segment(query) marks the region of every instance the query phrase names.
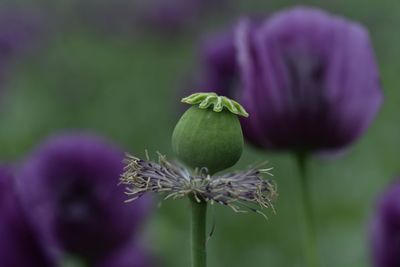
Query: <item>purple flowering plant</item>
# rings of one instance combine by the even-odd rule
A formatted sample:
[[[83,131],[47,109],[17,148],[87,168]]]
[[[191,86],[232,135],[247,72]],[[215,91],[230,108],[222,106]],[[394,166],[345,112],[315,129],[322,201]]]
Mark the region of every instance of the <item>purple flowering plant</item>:
[[[225,8],[228,6],[227,1],[223,0],[171,0],[167,1],[159,0],[143,0],[141,1],[137,1],[135,14],[137,17],[137,24],[149,30],[169,35],[174,35],[192,28],[202,19],[207,15],[220,6]]]
[[[48,254],[45,248],[38,238],[27,217],[21,204],[16,191],[15,180],[11,167],[1,166],[0,169],[0,219],[0,265],[3,266],[47,267],[55,266]]]
[[[237,97],[252,116],[241,120],[244,135],[247,141],[258,148],[275,151],[289,151],[295,155],[300,173],[301,202],[305,220],[303,224],[307,238],[303,247],[308,266],[318,266],[319,262],[314,231],[313,212],[308,183],[307,164],[310,155],[318,153],[336,153],[345,149],[362,136],[374,119],[383,101],[378,68],[367,29],[360,24],[316,8],[306,7],[295,7],[277,13],[263,20],[242,19],[234,28],[205,42],[202,55],[202,74],[199,84],[199,90],[216,90],[222,94]]]
[[[317,9],[307,8],[296,8],[275,14],[259,26],[254,27],[250,22],[242,20],[236,31],[237,57],[242,85],[242,100],[247,109],[254,114],[251,119],[242,121],[247,139],[261,148],[303,151],[317,151],[341,149],[355,141],[367,128],[375,116],[382,102],[382,94],[377,66],[367,30],[359,24]]]
[[[0,10],[0,83],[3,83],[7,76],[10,68],[10,63],[16,59],[21,55],[25,54],[37,46],[38,40],[43,37],[44,29],[43,17],[40,13],[32,9],[18,9],[4,8]]]
[[[160,153],[156,161],[129,155],[124,157],[123,150],[104,139],[92,134],[72,133],[53,136],[42,143],[26,158],[17,174],[13,175],[11,169],[0,167],[0,237],[0,266],[69,266],[70,261],[77,266],[112,267],[144,267],[155,266],[148,252],[138,243],[137,236],[151,207],[148,193],[158,193],[165,199],[189,199],[191,209],[192,267],[203,267],[207,266],[206,245],[206,218],[209,205],[221,204],[237,212],[253,212],[265,216],[264,209],[272,208],[277,195],[276,183],[265,176],[272,176],[271,169],[263,164],[256,164],[247,169],[231,172],[226,170],[235,165],[241,156],[245,140],[261,150],[289,151],[295,156],[300,172],[301,203],[305,215],[304,230],[308,237],[303,247],[308,267],[315,267],[319,265],[307,166],[310,156],[322,152],[334,153],[346,149],[364,134],[374,119],[383,101],[378,69],[368,31],[360,24],[315,8],[298,7],[283,11],[263,20],[242,19],[236,26],[204,43],[199,81],[196,87],[203,93],[195,93],[181,100],[191,106],[179,120],[172,135],[172,147],[177,160],[170,160]],[[376,267],[399,267],[399,185],[395,184],[383,196],[379,202],[371,233],[373,261]],[[34,34],[33,25],[0,15],[0,57],[4,58],[0,66],[0,76],[8,59],[21,52]],[[150,22],[175,30],[194,18],[191,14],[199,11],[201,3],[176,0],[167,9],[160,5],[143,14]],[[238,98],[243,105],[227,97]]]
[[[118,178],[123,169],[123,159],[124,155],[121,149],[96,135],[84,133],[67,133],[51,137],[41,144],[27,157],[18,174],[18,192],[27,217],[53,261],[63,264],[70,262],[80,262],[85,266],[128,266],[147,267],[152,266],[149,254],[137,244],[135,238],[150,209],[151,202],[149,198],[145,197],[131,205],[124,204],[123,188],[117,186]],[[129,249],[130,253],[125,252]]]
[[[391,267],[400,266],[400,182],[396,180],[382,195],[377,204],[376,211],[373,218],[371,228],[371,253],[374,267]]]
[[[151,192],[163,194],[165,199],[178,199],[186,197],[190,199],[192,215],[191,221],[192,249],[192,267],[203,267],[207,266],[206,247],[206,223],[207,205],[216,203],[227,206],[238,212],[252,211],[265,216],[261,210],[265,208],[272,208],[272,203],[277,196],[275,183],[269,179],[265,179],[263,175],[272,175],[270,172],[272,168],[263,168],[263,164],[241,171],[216,174],[234,165],[240,158],[243,148],[243,136],[238,116],[248,117],[249,115],[239,103],[226,97],[221,97],[214,93],[196,93],[182,99],[182,102],[192,105],[182,116],[175,127],[172,137],[172,147],[179,161],[168,161],[164,155],[159,154],[158,162],[140,159],[134,156],[127,156],[125,170],[120,179],[122,185],[126,185],[126,192],[130,201],[136,201],[146,193]]]

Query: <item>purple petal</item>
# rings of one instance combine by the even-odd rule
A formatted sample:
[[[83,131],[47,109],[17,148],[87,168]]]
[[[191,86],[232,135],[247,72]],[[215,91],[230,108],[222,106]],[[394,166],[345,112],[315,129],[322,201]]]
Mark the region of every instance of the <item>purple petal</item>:
[[[380,199],[376,213],[373,219],[371,231],[372,251],[372,256],[375,267],[396,267],[400,266],[400,182],[396,182],[384,193]]]
[[[149,198],[143,198],[131,204],[123,203],[126,199],[123,186],[117,186],[119,177],[123,170],[123,153],[120,149],[101,138],[94,135],[87,134],[71,133],[51,137],[36,148],[26,161],[19,176],[19,192],[34,222],[46,239],[47,244],[76,255],[95,261],[111,252],[122,244],[132,239],[137,232],[144,218],[149,211]]]
[[[379,75],[367,31],[360,25],[317,9],[300,7],[278,13],[256,27],[243,20],[236,29],[237,54],[242,84],[242,101],[250,114],[250,118],[242,120],[245,134],[252,143],[263,148],[298,150],[331,150],[341,149],[353,142],[367,129],[377,112],[383,99],[379,81]]]
[[[14,266],[35,267],[40,266],[45,267],[54,265],[50,263],[50,259],[35,234],[21,207],[15,191],[15,181],[8,168],[0,167],[0,237],[0,266]]]

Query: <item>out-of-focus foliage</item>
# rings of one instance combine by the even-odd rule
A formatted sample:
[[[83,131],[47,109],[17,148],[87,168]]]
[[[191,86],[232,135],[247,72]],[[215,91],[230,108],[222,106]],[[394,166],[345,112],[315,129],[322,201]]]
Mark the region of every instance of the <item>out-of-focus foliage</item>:
[[[11,75],[1,91],[0,106],[0,161],[19,161],[36,143],[55,131],[63,129],[87,129],[107,136],[139,156],[143,156],[146,148],[152,156],[157,151],[172,155],[170,141],[173,128],[183,108],[179,102],[180,90],[185,87],[188,75],[197,68],[197,45],[202,35],[228,26],[242,15],[266,16],[274,11],[297,4],[313,5],[363,23],[370,31],[380,68],[385,101],[376,121],[358,143],[337,159],[315,159],[311,165],[313,201],[316,205],[319,248],[324,267],[363,267],[369,264],[367,227],[376,196],[399,170],[400,125],[398,119],[400,95],[399,30],[400,24],[400,2],[390,0],[376,1],[346,0],[272,1],[230,1],[226,12],[203,14],[187,29],[175,34],[163,35],[156,31],[144,30],[134,20],[129,28],[124,21],[124,30],[118,32],[118,25],[106,30],[104,25],[110,25],[120,17],[116,12],[114,17],[96,18],[97,2],[92,1],[86,9],[96,20],[82,14],[78,1],[18,1],[18,6],[32,6],[41,11],[50,27],[45,42],[32,53],[13,61],[9,67]],[[300,266],[299,227],[295,224],[297,212],[294,208],[297,200],[297,183],[295,163],[289,154],[264,153],[248,147],[237,166],[245,166],[253,162],[268,159],[274,170],[280,196],[275,206],[277,214],[269,213],[269,222],[254,214],[235,214],[229,209],[217,207],[210,208],[209,227],[215,222],[216,229],[208,244],[210,266],[280,266],[285,267]],[[148,226],[145,241],[152,247],[166,267],[183,267],[189,265],[189,241],[188,204],[183,201],[166,201],[155,211]],[[15,5],[14,1],[4,1],[3,5]],[[101,4],[111,5],[111,1]]]

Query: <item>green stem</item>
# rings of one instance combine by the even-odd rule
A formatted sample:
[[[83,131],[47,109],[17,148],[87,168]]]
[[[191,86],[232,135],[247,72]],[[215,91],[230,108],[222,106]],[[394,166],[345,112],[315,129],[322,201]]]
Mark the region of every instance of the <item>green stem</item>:
[[[303,218],[304,220],[304,235],[305,243],[303,247],[305,255],[307,262],[307,267],[318,267],[319,264],[316,241],[316,237],[314,219],[312,203],[310,196],[309,187],[309,181],[307,173],[307,161],[308,157],[304,154],[297,154],[297,163],[299,170],[300,186],[300,190],[302,206],[304,214]]]
[[[83,267],[90,266],[90,264],[89,264],[82,259],[78,257],[70,255],[65,255],[61,260],[59,264],[57,265],[60,267]]]
[[[197,202],[194,197],[190,197],[191,207],[192,212],[191,225],[191,235],[192,235],[191,239],[192,261],[192,267],[206,267],[206,224],[207,202]]]

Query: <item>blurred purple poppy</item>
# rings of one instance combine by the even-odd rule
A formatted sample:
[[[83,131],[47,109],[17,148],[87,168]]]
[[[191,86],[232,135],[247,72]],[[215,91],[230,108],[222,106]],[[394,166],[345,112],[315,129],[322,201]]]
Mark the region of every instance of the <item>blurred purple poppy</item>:
[[[375,116],[382,102],[383,97],[381,91],[377,66],[367,30],[359,24],[344,19],[314,8],[298,7],[278,13],[259,25],[255,26],[245,20],[240,23],[236,32],[236,41],[240,74],[243,89],[241,93],[243,103],[251,116],[243,121],[244,131],[248,140],[259,147],[266,148],[302,151],[340,149],[356,140],[367,128]]]
[[[18,56],[32,50],[37,44],[39,37],[43,35],[43,22],[40,14],[39,14],[33,10],[20,10],[4,9],[0,11],[0,85],[6,79],[10,68],[9,63]]]
[[[84,1],[78,2],[73,5],[74,17],[71,13],[71,19],[76,19],[76,15],[85,22],[88,22],[104,33],[136,33],[143,30],[153,33],[165,34],[169,36],[182,32],[196,25],[203,15],[208,14],[218,9],[225,0],[150,0],[139,0],[135,1],[125,0],[93,0],[91,1]]]
[[[10,58],[28,50],[43,32],[42,28],[43,24],[41,16],[32,10],[6,10],[0,10],[0,57],[2,62]]]
[[[86,134],[66,134],[52,137],[37,148],[28,159],[23,167],[18,180],[19,190],[22,199],[41,234],[45,236],[46,242],[49,246],[53,246],[64,252],[80,257],[89,262],[94,263],[106,256],[127,242],[131,241],[149,210],[149,199],[145,198],[131,204],[123,203],[126,199],[123,186],[117,186],[119,176],[123,170],[123,155],[122,151],[97,136]]]
[[[33,232],[31,227],[26,218],[21,207],[15,191],[15,185],[14,180],[9,170],[4,167],[0,167],[0,250],[0,266],[16,266],[33,267],[42,266],[40,267],[54,266],[50,261],[43,248],[39,243]]]
[[[207,36],[203,42],[201,48],[200,57],[202,61],[200,73],[202,75],[195,89],[196,91],[207,92],[215,92],[219,94],[229,95],[234,87],[234,82],[238,80],[238,72],[236,60],[236,49],[234,43],[234,34],[231,30],[227,32],[219,33],[212,36]]]
[[[224,0],[171,0],[167,1],[163,0],[152,0],[150,1],[147,0],[139,2],[137,9],[139,11],[136,15],[138,16],[138,23],[151,29],[170,34],[179,32],[192,26],[205,14],[212,10],[217,9],[224,4]]]
[[[373,220],[372,231],[372,254],[374,265],[376,267],[396,267],[400,266],[400,182],[396,182],[383,194],[378,204],[377,210]]]
[[[130,34],[135,31],[133,26],[135,21],[134,11],[135,9],[135,1],[125,0],[88,0],[86,1],[78,1],[73,4],[68,18],[73,21],[80,20],[80,24],[87,24],[95,30],[107,35],[114,34]]]
[[[220,95],[228,96],[234,99],[237,94],[237,85],[239,80],[237,63],[236,58],[236,49],[234,41],[234,33],[232,29],[226,31],[222,31],[205,36],[201,42],[200,42],[199,55],[200,62],[197,71],[183,83],[182,90],[178,90],[177,98],[182,98],[188,95],[198,92],[214,92]]]

